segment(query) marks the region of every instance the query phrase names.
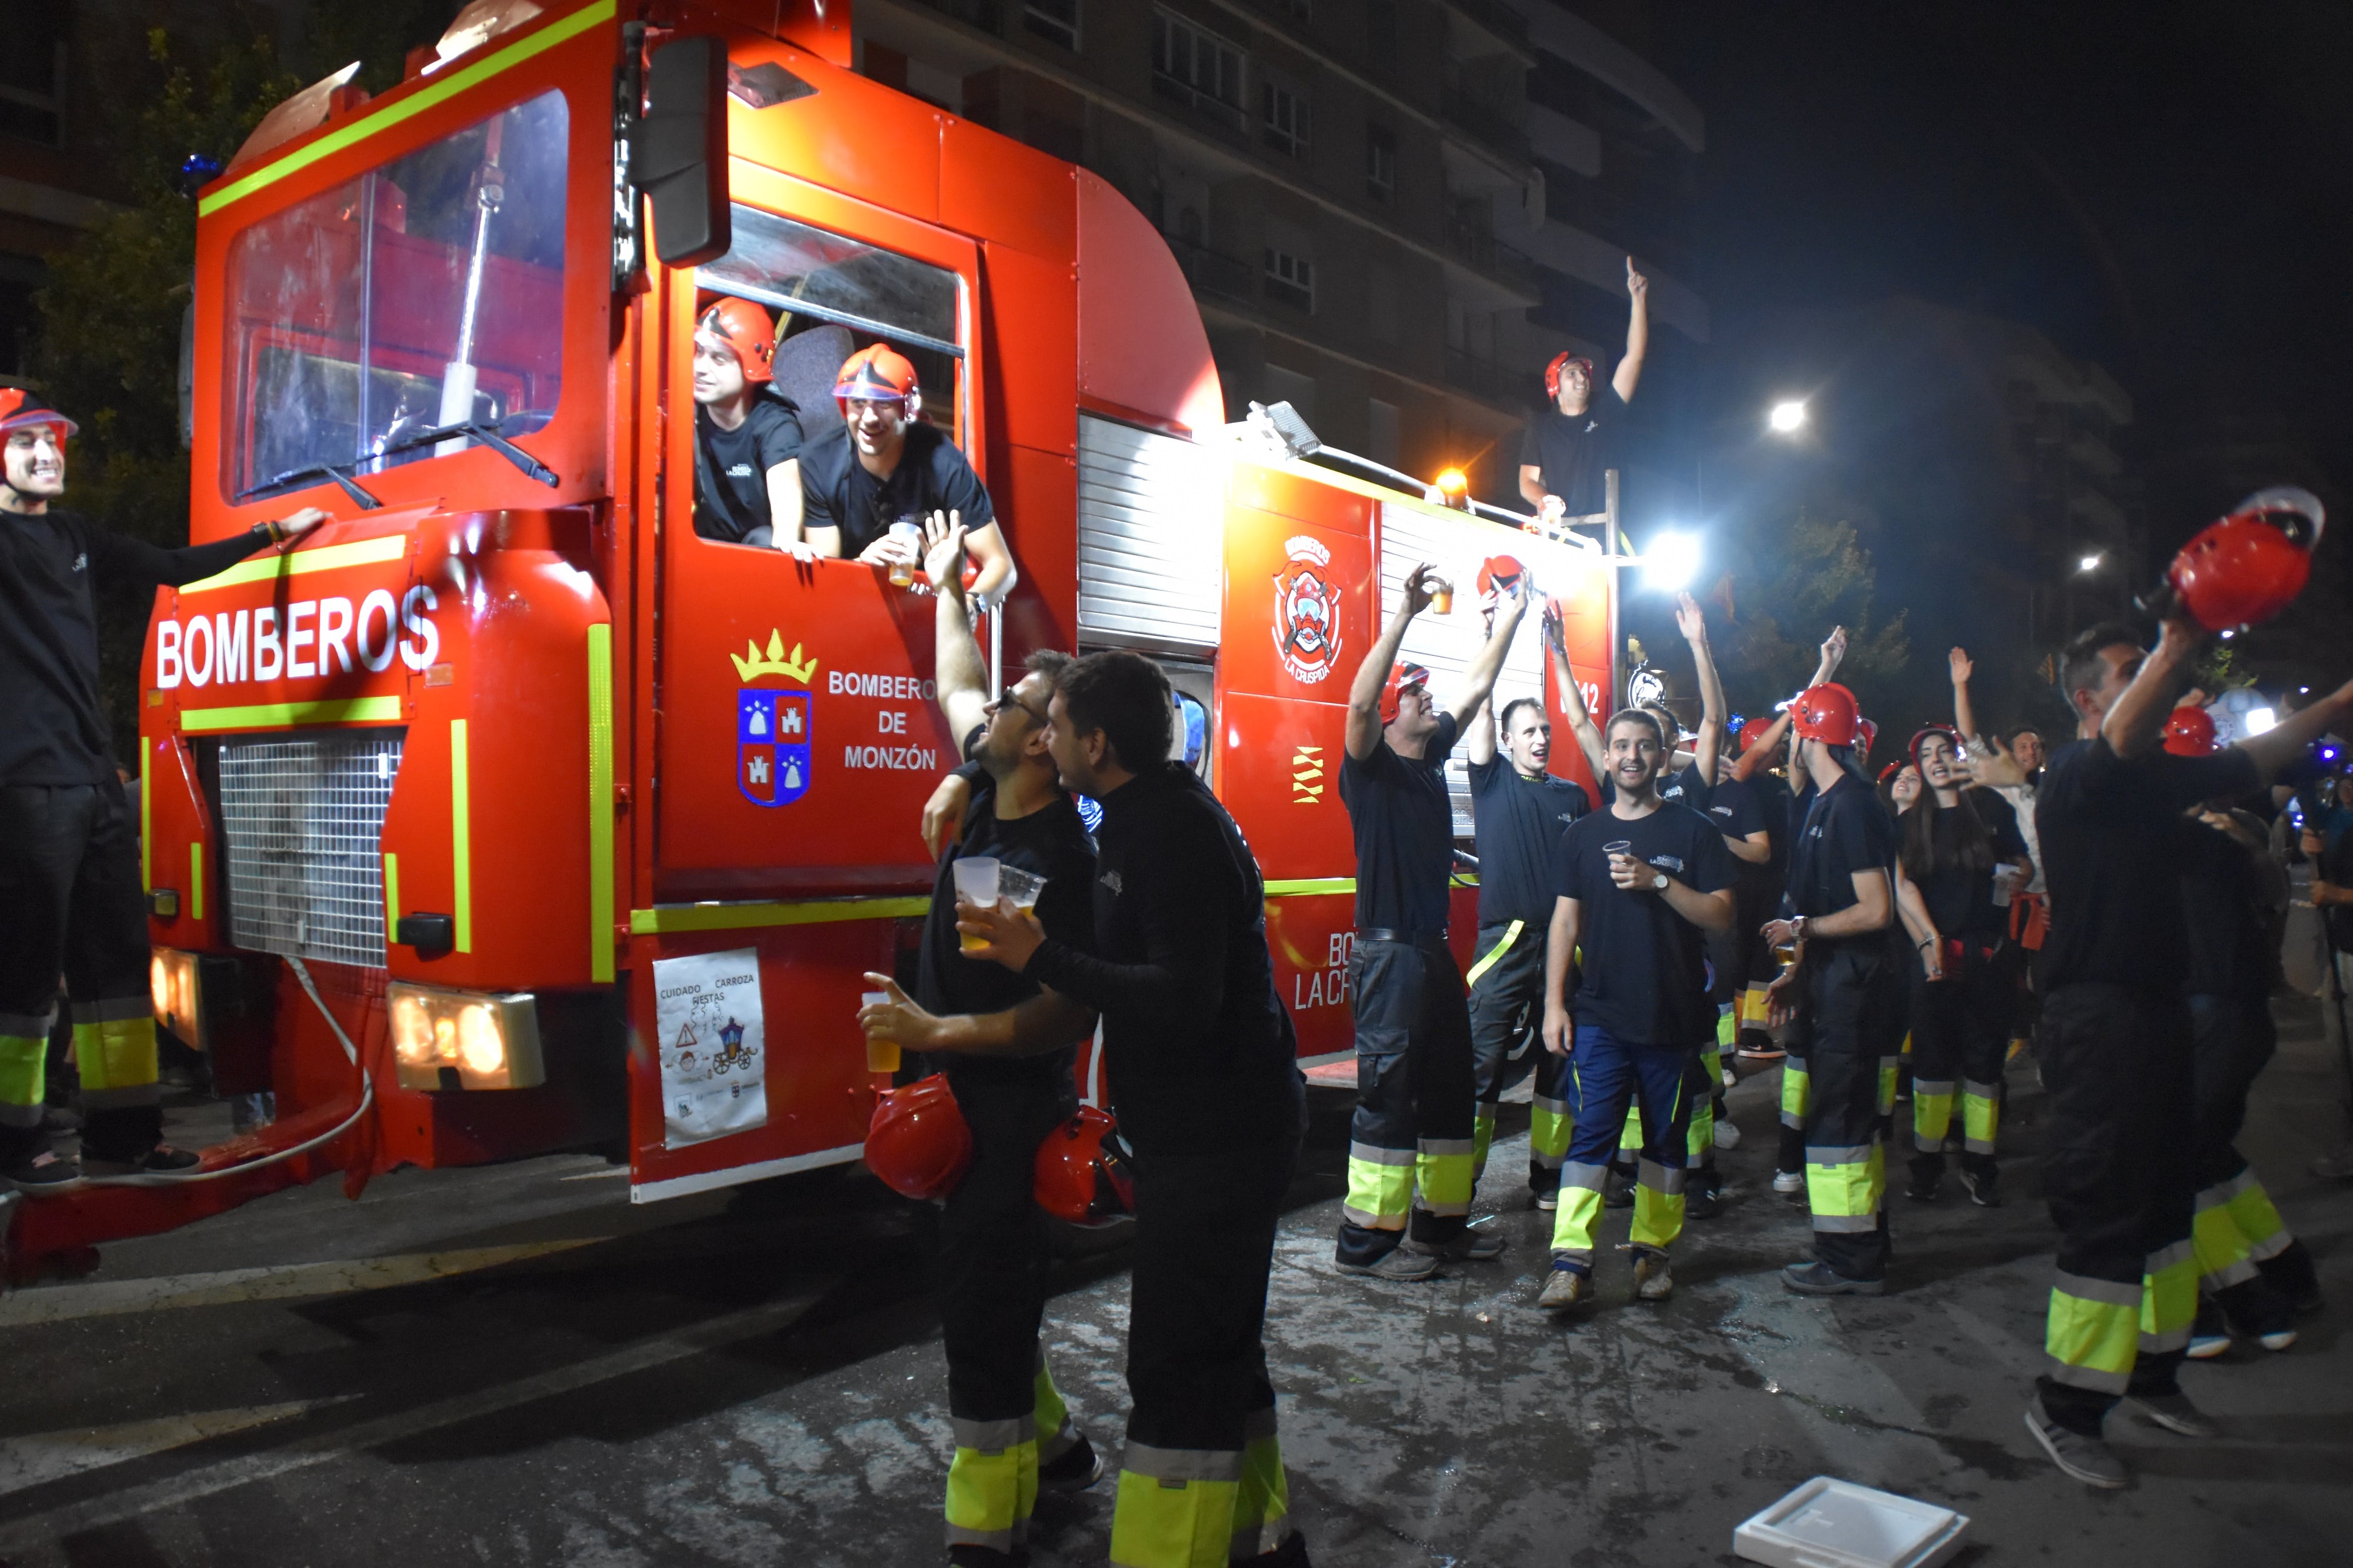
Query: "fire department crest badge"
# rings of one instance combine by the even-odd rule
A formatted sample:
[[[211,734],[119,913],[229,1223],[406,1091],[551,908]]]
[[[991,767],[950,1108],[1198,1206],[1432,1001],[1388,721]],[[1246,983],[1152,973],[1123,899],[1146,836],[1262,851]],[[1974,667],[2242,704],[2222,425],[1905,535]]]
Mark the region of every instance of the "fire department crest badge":
[[[738,787],[747,799],[763,807],[777,807],[799,799],[809,788],[812,753],[810,741],[812,703],[809,692],[746,688],[739,691]]]
[[[1275,598],[1272,635],[1282,666],[1296,679],[1305,684],[1319,683],[1334,670],[1341,650],[1338,600],[1328,576],[1330,550],[1310,536],[1294,536],[1286,542],[1286,563],[1273,580]]]

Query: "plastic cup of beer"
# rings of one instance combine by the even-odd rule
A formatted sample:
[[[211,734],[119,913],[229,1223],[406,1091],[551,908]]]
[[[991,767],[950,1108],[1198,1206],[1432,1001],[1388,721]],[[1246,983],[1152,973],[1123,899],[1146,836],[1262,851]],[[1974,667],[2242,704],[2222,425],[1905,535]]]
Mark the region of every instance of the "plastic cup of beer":
[[[991,857],[974,857],[956,860],[952,868],[956,894],[960,901],[983,906],[994,906],[999,898],[1000,861]],[[969,952],[986,945],[986,939],[960,933],[960,950]]]
[[[896,1074],[901,1065],[901,1047],[896,1041],[871,1037],[866,1037],[867,1064],[871,1074]],[[886,1005],[891,999],[887,992],[867,992],[860,994],[860,1008]]]
[[[1451,585],[1440,580],[1433,578],[1430,581],[1432,613],[1439,616],[1449,616],[1452,613],[1453,593]]]
[[[1046,879],[1010,865],[999,865],[997,889],[999,898],[1009,902],[1015,910],[1024,912],[1033,910],[1046,882]]]
[[[923,547],[924,538],[922,527],[912,519],[902,518],[892,523],[888,531],[889,537],[904,543],[920,556]],[[912,585],[916,567],[914,563],[894,563],[890,566],[889,580],[894,585],[904,587]]]
[[[1796,942],[1777,943],[1773,949],[1773,954],[1778,963],[1785,970],[1796,963],[1798,954],[1798,948]]]

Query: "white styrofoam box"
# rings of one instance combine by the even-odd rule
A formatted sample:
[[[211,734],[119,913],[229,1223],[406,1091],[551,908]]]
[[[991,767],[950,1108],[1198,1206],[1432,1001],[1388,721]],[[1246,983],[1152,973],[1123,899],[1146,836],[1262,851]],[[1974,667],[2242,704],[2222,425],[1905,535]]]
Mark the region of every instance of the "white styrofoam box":
[[[1950,1510],[1827,1477],[1815,1477],[1736,1527],[1734,1546],[1739,1557],[1776,1568],[1934,1568],[1958,1553],[1969,1519]]]

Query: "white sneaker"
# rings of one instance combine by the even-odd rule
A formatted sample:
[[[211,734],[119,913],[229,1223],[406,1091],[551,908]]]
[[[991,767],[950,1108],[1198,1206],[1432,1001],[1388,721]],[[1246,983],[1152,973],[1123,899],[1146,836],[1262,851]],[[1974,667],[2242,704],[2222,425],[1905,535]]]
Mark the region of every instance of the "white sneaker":
[[[1772,1187],[1777,1194],[1794,1194],[1806,1191],[1806,1179],[1803,1172],[1777,1172],[1773,1179]]]
[[[1715,1148],[1728,1151],[1737,1148],[1741,1140],[1741,1133],[1736,1125],[1726,1120],[1718,1120],[1714,1124],[1713,1134]]]

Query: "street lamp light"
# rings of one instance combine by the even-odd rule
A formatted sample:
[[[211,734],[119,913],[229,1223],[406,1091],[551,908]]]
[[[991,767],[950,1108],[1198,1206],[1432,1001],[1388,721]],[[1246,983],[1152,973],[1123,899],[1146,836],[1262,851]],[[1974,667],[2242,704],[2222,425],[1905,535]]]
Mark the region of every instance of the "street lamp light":
[[[1684,589],[1697,574],[1701,562],[1701,546],[1698,538],[1678,531],[1669,531],[1654,536],[1641,559],[1645,586],[1672,594]]]
[[[2104,563],[2105,555],[2099,552],[2084,554],[2079,561],[2078,571],[2082,573],[2089,573],[2097,569]]]
[[[1803,400],[1790,399],[1775,403],[1768,413],[1768,428],[1777,435],[1793,436],[1806,425],[1808,417],[1808,407]]]

